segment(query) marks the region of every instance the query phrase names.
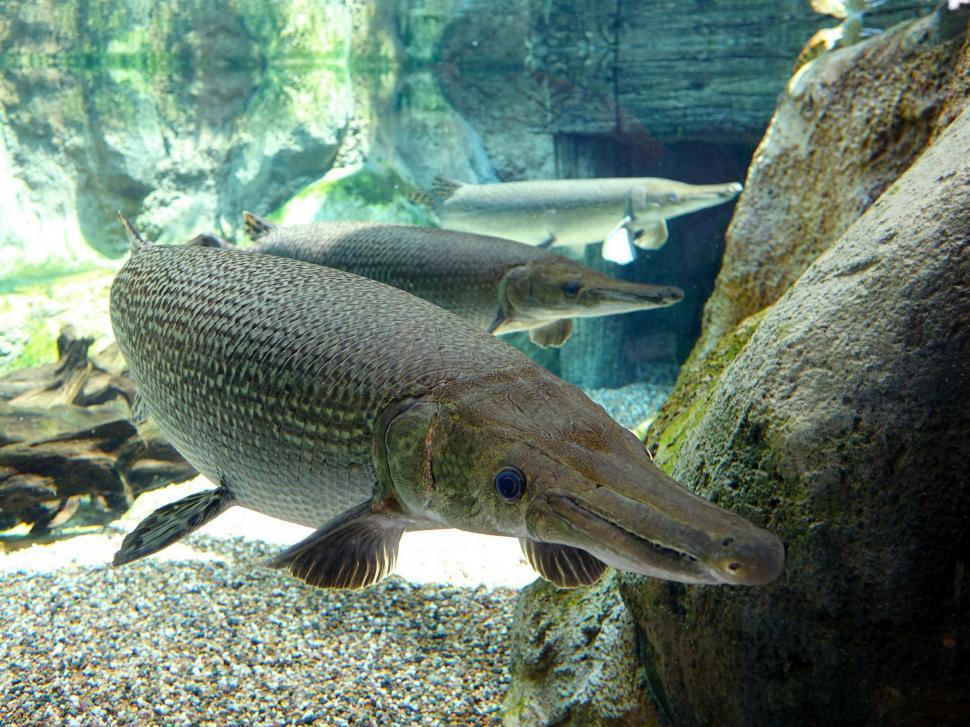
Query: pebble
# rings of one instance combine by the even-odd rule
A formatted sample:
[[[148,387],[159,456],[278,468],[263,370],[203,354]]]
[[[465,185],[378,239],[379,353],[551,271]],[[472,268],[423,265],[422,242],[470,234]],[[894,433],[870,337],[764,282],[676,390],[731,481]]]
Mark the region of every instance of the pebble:
[[[194,546],[221,552],[229,560],[143,561],[121,568],[86,566],[42,572],[6,572],[0,598],[0,725],[58,724],[271,725],[500,724],[500,704],[509,684],[509,631],[516,593],[510,589],[408,583],[395,576],[365,591],[329,591],[307,587],[296,579],[261,566],[278,548],[254,541],[211,539],[196,535],[189,538]]]
[[[614,389],[587,389],[585,393],[608,412],[612,418],[624,427],[633,428],[658,411],[673,389],[677,370],[672,369],[668,372],[661,371],[648,383],[640,382]]]

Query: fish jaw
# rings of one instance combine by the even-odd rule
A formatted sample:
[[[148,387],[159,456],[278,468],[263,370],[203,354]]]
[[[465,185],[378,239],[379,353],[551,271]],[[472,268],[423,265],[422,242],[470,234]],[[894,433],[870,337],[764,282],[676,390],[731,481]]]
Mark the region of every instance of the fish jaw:
[[[642,284],[613,278],[598,271],[554,254],[512,269],[504,276],[499,286],[499,301],[509,321],[498,332],[528,329],[566,318],[612,315],[672,305],[683,299],[684,291],[674,286]]]
[[[667,181],[665,185],[648,184],[643,199],[636,211],[637,220],[668,219],[729,202],[738,196],[743,187],[737,182],[709,185],[696,185]]]
[[[684,291],[674,286],[667,286],[631,283],[626,281],[610,280],[609,284],[590,287],[585,291],[582,309],[575,315],[589,317],[629,312],[671,306],[684,299]]]
[[[601,462],[595,469],[597,474],[592,487],[549,490],[532,502],[526,517],[527,528],[531,537],[538,541],[561,543],[582,549],[611,566],[634,573],[687,583],[705,584],[766,585],[780,577],[784,564],[784,546],[776,536],[753,525],[743,518],[695,495],[658,469],[644,452],[642,461],[634,468],[628,458],[619,467],[613,462]]]

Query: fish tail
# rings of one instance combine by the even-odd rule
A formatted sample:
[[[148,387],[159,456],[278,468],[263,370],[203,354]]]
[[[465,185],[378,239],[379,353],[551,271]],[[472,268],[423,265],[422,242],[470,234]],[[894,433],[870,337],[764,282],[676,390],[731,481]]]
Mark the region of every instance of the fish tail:
[[[248,211],[243,211],[243,217],[244,223],[248,237],[253,241],[257,242],[271,232],[276,226],[267,220],[256,215]]]

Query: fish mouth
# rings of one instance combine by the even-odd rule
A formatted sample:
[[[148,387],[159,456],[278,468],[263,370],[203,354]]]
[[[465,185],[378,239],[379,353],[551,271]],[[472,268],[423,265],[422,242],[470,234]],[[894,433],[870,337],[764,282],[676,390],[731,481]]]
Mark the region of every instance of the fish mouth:
[[[685,295],[682,289],[672,286],[638,285],[632,285],[628,287],[592,287],[587,290],[585,296],[587,304],[590,308],[601,310],[607,308],[619,310],[638,310],[657,307],[667,307],[683,300]]]
[[[582,548],[609,565],[639,574],[687,583],[705,584],[764,585],[772,582],[780,576],[784,563],[784,547],[775,536],[757,528],[736,515],[721,511],[737,521],[735,529],[716,535],[674,519],[667,519],[660,512],[617,493],[611,493],[624,515],[615,516],[592,504],[568,495],[551,493],[544,498],[551,517],[540,520],[537,534],[552,535],[551,542],[568,541],[564,544]],[[720,509],[704,501],[710,507]]]

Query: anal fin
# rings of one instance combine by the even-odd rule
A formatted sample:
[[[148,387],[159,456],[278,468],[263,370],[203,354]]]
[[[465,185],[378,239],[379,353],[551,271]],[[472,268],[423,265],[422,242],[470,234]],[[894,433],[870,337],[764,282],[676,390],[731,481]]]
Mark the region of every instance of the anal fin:
[[[234,498],[227,488],[221,486],[217,489],[200,492],[164,506],[152,513],[125,537],[121,547],[114,556],[113,565],[118,566],[157,552],[206,524],[231,506]]]
[[[529,330],[529,337],[532,342],[541,348],[561,347],[571,335],[573,328],[573,320],[569,318],[558,320],[540,327],[534,328]]]
[[[247,211],[243,211],[243,220],[247,235],[254,242],[258,241],[274,229],[275,225],[267,220]]]
[[[606,564],[583,550],[566,545],[534,541],[530,539],[520,538],[520,544],[525,555],[532,567],[544,578],[560,588],[573,588],[590,585],[598,581],[607,568]]]
[[[385,514],[372,512],[369,500],[340,515],[300,542],[286,550],[267,564],[271,567],[284,569],[313,587],[359,589],[375,584],[394,571],[401,536],[408,526],[408,521]]]

